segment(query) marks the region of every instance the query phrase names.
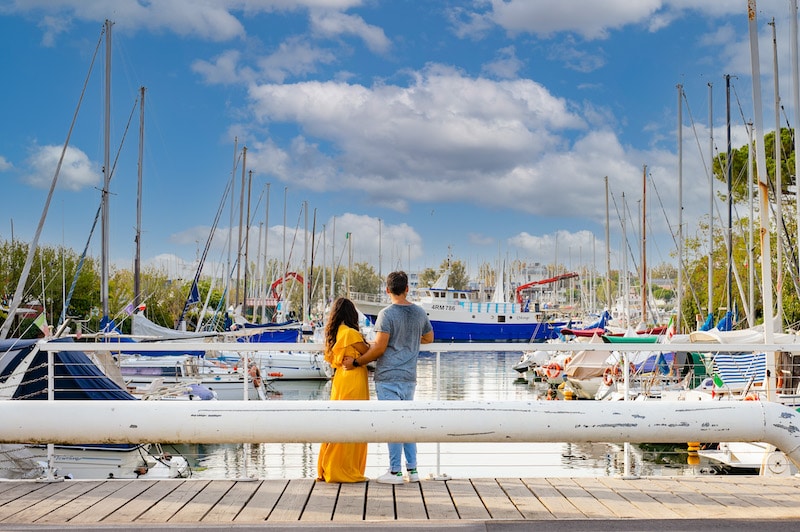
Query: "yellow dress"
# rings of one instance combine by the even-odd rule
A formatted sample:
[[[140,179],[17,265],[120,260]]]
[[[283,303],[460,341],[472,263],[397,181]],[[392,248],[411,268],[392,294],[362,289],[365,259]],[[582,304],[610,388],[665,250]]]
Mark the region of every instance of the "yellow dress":
[[[360,332],[345,325],[340,325],[337,334],[336,342],[331,350],[326,350],[325,359],[334,369],[330,400],[369,400],[369,389],[367,368],[363,366],[349,370],[342,369],[342,361],[345,356],[356,358],[360,355],[353,345],[364,341]],[[328,482],[360,482],[368,480],[364,475],[367,455],[367,443],[322,443],[318,459],[318,479]]]

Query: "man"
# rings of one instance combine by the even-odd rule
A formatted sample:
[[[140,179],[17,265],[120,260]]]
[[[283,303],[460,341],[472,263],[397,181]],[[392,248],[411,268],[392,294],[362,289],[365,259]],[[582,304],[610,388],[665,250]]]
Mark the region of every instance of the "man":
[[[376,361],[376,369],[374,375],[376,393],[378,400],[413,400],[416,384],[417,360],[421,344],[431,343],[434,338],[433,328],[423,308],[408,301],[408,277],[403,271],[398,271],[388,274],[386,282],[386,289],[392,304],[379,311],[374,329],[376,333],[374,341],[367,352],[354,359],[344,358],[343,366],[348,369],[364,365],[372,361]],[[402,456],[405,455],[409,482],[418,482],[416,443],[389,443],[390,469],[375,480],[380,483],[401,484],[405,481],[402,470]]]

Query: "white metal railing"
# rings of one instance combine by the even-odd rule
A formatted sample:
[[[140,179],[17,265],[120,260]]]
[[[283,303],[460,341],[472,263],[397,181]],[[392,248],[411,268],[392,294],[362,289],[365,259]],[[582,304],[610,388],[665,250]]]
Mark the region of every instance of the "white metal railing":
[[[496,442],[595,442],[684,443],[688,441],[764,441],[782,449],[795,464],[800,466],[800,425],[797,412],[772,402],[688,402],[496,401],[436,401],[404,402],[294,401],[266,402],[210,402],[24,401],[0,401],[0,443],[86,443],[90,441],[137,443],[142,441],[172,443],[277,443],[339,441]],[[635,344],[543,343],[519,344],[436,343],[422,346],[424,351],[437,353],[459,352],[548,350],[653,351],[687,350],[715,352],[753,350],[772,352],[797,350],[796,344]],[[322,350],[322,344],[167,342],[135,344],[139,351],[186,350],[212,350],[244,352]],[[129,344],[41,342],[39,348],[46,351],[112,351],[132,348]]]

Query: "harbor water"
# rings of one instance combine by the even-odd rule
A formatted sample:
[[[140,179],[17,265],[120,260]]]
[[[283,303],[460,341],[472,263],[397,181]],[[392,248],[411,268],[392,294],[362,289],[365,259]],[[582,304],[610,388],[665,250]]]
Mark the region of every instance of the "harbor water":
[[[620,476],[624,471],[623,445],[600,443],[486,443],[445,442],[446,443],[418,443],[418,468],[422,478],[574,477]],[[534,400],[534,392],[513,368],[522,353],[518,352],[472,352],[420,353],[416,400],[513,401]],[[315,478],[319,443],[270,444],[180,445],[168,450],[186,457],[192,465],[194,478],[229,479],[252,477],[284,479]],[[632,474],[647,476],[695,475],[709,472],[705,464],[688,466],[685,446],[671,444],[662,446],[646,446],[630,445],[629,467]],[[279,381],[268,382],[269,400],[329,400],[330,381]],[[385,472],[388,466],[388,451],[385,443],[369,443],[366,476],[374,478]],[[375,400],[374,385],[370,381],[371,399]]]

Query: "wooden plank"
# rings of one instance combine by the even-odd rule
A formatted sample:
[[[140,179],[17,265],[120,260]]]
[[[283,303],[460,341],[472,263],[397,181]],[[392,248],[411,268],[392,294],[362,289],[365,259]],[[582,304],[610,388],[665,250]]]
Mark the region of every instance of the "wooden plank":
[[[446,482],[460,519],[491,519],[490,515],[469,479],[455,479],[446,481]]]
[[[126,502],[115,511],[103,519],[103,523],[132,523],[141,515],[156,504],[171,492],[181,486],[186,481],[163,480],[161,481],[138,481],[146,484],[147,488],[139,494]]]
[[[237,481],[222,497],[201,520],[207,522],[230,523],[235,518],[252,496],[258,487],[260,482],[252,481]]]
[[[573,519],[582,518],[585,516],[554,487],[546,479],[538,478],[527,478],[522,480],[531,491],[541,502],[556,519]]]
[[[692,480],[693,477],[679,477],[672,480],[670,489],[677,493],[680,493],[681,497],[691,501],[693,505],[697,507],[700,518],[708,518],[727,517],[730,513],[727,506],[703,492],[705,481],[697,482]]]
[[[585,489],[571,478],[550,478],[549,483],[556,489],[574,506],[587,518],[594,519],[603,519],[614,515],[612,511]]]
[[[702,515],[702,509],[699,505],[695,504],[696,497],[692,497],[693,493],[686,489],[676,482],[663,481],[654,477],[641,478],[642,489],[650,493],[657,494],[656,496],[661,503],[669,507],[682,518],[697,518]]]
[[[608,518],[615,518],[644,519],[649,517],[635,506],[629,503],[629,501],[601,482],[599,482],[599,478],[592,478],[591,477],[574,479],[576,483],[589,493],[610,510]]]
[[[604,477],[599,480],[606,485],[639,509],[650,518],[655,519],[668,519],[680,517],[677,513],[670,508],[664,505],[647,493],[643,492],[641,488],[646,485],[638,483],[640,479],[633,479],[629,480],[618,478]]]
[[[529,519],[544,520],[555,519],[555,517],[547,508],[536,496],[521,479],[515,478],[509,478],[505,479],[498,479],[498,482],[524,519]]]
[[[244,507],[234,519],[234,523],[261,523],[265,521],[272,512],[288,484],[288,480],[264,480]]]
[[[21,480],[17,481],[0,479],[0,505],[1,505],[18,496],[13,494],[18,492],[22,489],[26,493],[42,486],[42,482],[27,480]]]
[[[87,483],[70,481],[62,483],[62,489],[56,493],[45,499],[39,499],[36,503],[13,516],[13,521],[24,523],[32,523],[51,514],[58,513],[61,509],[66,507],[71,508],[77,505],[72,502],[78,497],[90,490],[96,489],[100,490],[104,485],[109,483],[104,483],[99,486],[94,483]]]
[[[41,489],[48,484],[42,482],[28,481],[21,481],[19,482],[8,482],[4,491],[0,495],[0,521],[21,510],[19,508],[12,510],[7,506],[23,496]]]
[[[335,510],[340,487],[340,483],[329,483],[322,481],[316,481],[305,508],[300,519],[301,521],[318,522],[324,522],[331,521]]]
[[[76,500],[38,521],[37,523],[49,522],[90,523],[98,523],[117,511],[129,501],[133,499],[152,486],[153,482],[132,481],[123,484],[116,481],[107,481],[102,485]],[[108,487],[117,486],[115,490],[107,493],[105,497],[98,499],[99,495],[105,491],[100,489]]]
[[[195,523],[200,522],[234,485],[236,481],[220,480],[209,483],[185,502],[168,520],[171,523]]]
[[[420,482],[413,482],[395,486],[394,494],[397,520],[413,520],[426,519],[427,516]]]
[[[182,508],[186,504],[202,490],[210,481],[185,481],[162,497],[158,501],[143,512],[136,520],[136,522],[151,523],[165,523]]]
[[[422,492],[427,516],[429,520],[458,520],[458,514],[445,481],[432,480],[420,483],[420,488]]]
[[[333,521],[362,521],[365,513],[365,505],[367,489],[367,482],[361,482],[357,483],[343,483],[341,484],[333,515]]]
[[[306,505],[311,492],[314,486],[315,479],[295,479],[289,481],[283,493],[268,518],[268,521],[298,521]]]
[[[704,479],[702,483],[695,481],[691,481],[694,489],[718,504],[724,509],[724,513],[718,515],[730,518],[746,518],[753,517],[758,513],[758,509],[749,501],[743,497],[739,497],[729,492],[724,485],[728,480],[727,475],[724,480],[717,480],[717,477],[708,477]]]
[[[748,489],[747,485],[753,482],[741,482],[734,476],[733,478],[729,477],[723,480],[715,477],[711,484],[720,492],[733,496],[752,505],[746,509],[747,515],[751,518],[768,518],[778,510],[782,509],[782,506],[776,502],[777,497],[774,497],[772,493],[768,492],[762,495],[755,491]]]
[[[65,481],[59,481],[61,482],[43,483],[39,489],[32,490],[22,489],[25,493],[0,506],[0,521],[7,522],[15,522],[13,516],[41,501],[43,501],[65,489]],[[100,484],[98,482],[92,485]]]
[[[374,481],[369,481],[367,489],[365,520],[395,520],[394,486],[389,484],[381,484]]]
[[[761,509],[768,508],[774,508],[783,506],[788,507],[792,507],[796,506],[796,502],[785,493],[780,492],[773,486],[760,482],[747,479],[743,481],[739,479],[733,478],[731,483],[725,487],[729,492],[736,493],[747,497],[747,499]]]
[[[509,497],[504,491],[495,479],[481,478],[472,480],[472,484],[490,514],[492,519],[520,519],[522,516]]]

